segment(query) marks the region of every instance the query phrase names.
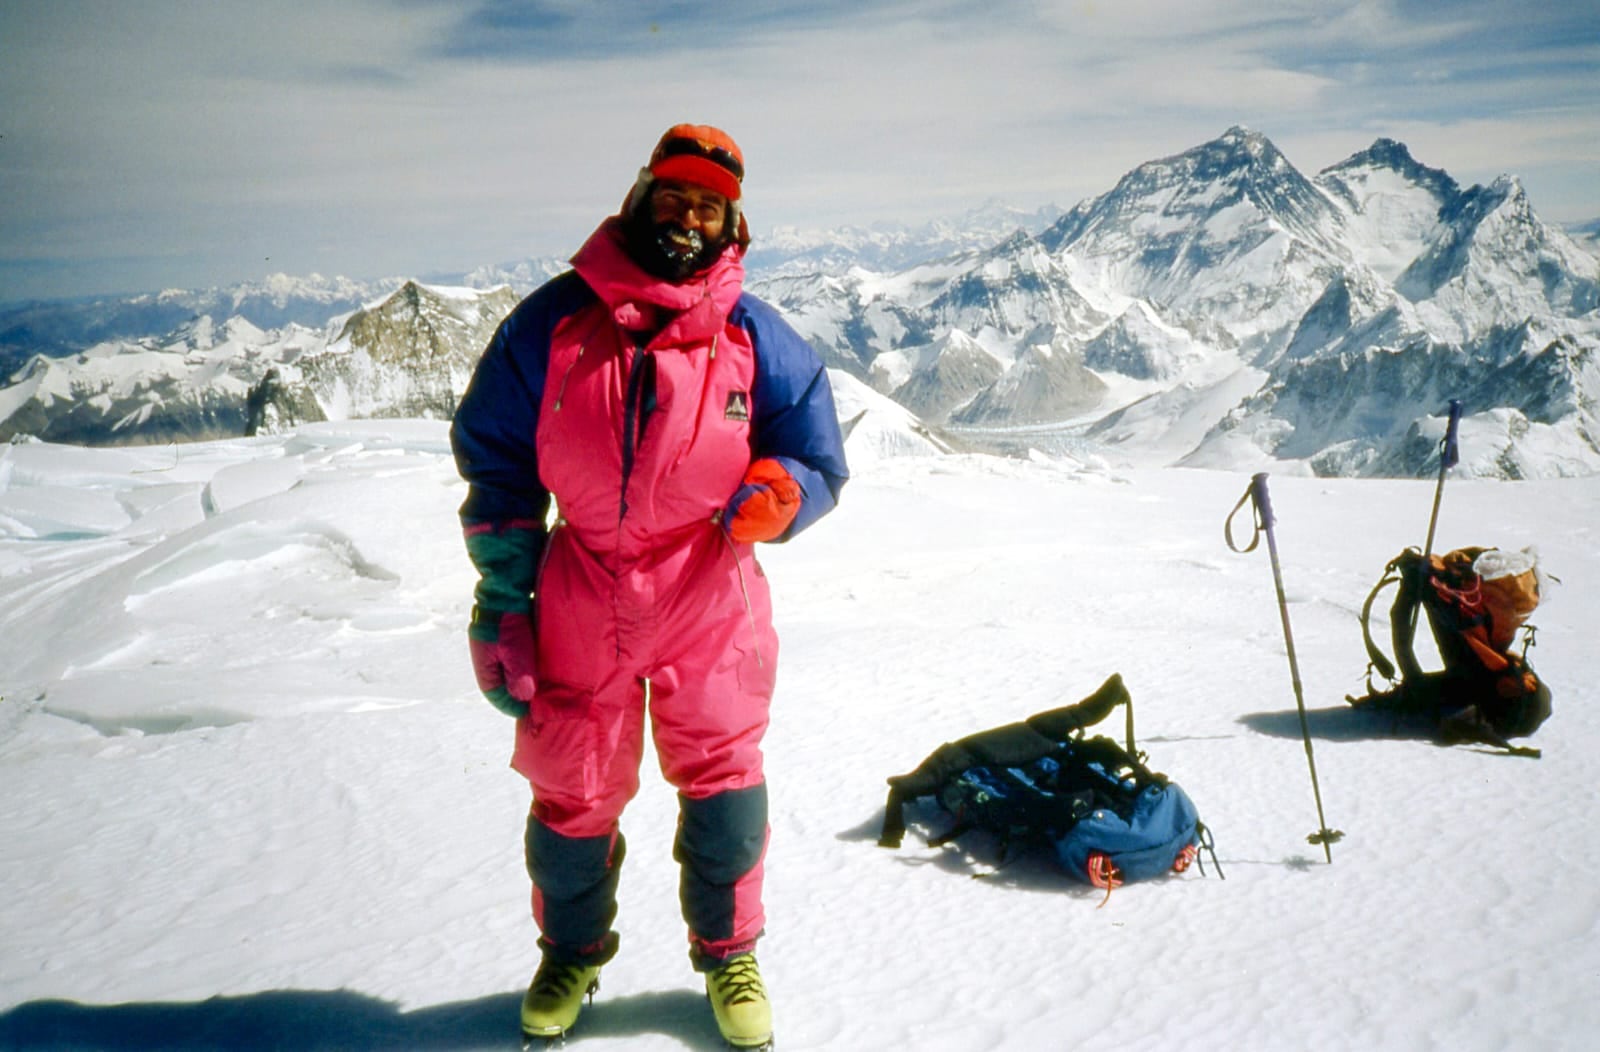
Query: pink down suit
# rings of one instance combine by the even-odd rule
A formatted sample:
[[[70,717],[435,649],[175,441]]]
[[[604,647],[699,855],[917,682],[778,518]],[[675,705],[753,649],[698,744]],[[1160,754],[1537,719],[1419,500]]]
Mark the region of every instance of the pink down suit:
[[[468,530],[520,525],[539,546],[534,596],[537,689],[527,717],[518,721],[512,764],[534,789],[527,843],[534,908],[546,952],[594,962],[615,953],[615,887],[623,850],[618,819],[638,789],[647,713],[663,775],[680,795],[680,821],[674,850],[683,872],[680,894],[696,966],[704,967],[753,945],[765,922],[761,894],[767,823],[762,751],[779,654],[767,583],[750,545],[732,541],[721,521],[754,458],[775,457],[802,487],[802,508],[783,541],[831,509],[848,474],[826,373],[813,350],[768,307],[743,291],[742,249],[730,246],[711,268],[678,284],[651,277],[626,255],[619,220],[603,223],[573,259],[573,269],[532,294],[504,321],[482,359],[452,425],[457,463],[471,486],[461,516]],[[551,496],[558,516],[545,534]]]

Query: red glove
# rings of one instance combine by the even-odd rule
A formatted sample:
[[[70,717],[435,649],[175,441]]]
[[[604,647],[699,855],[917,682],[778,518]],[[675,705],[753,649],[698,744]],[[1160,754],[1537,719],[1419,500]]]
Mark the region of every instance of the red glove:
[[[518,718],[528,715],[528,704],[535,694],[535,646],[530,618],[526,614],[489,611],[475,606],[469,632],[469,648],[477,682],[486,699],[498,710],[507,715]]]
[[[763,458],[751,464],[744,477],[743,484],[730,501],[724,513],[723,520],[733,541],[751,543],[775,540],[783,535],[795,518],[800,508],[802,493],[800,486],[776,459]]]

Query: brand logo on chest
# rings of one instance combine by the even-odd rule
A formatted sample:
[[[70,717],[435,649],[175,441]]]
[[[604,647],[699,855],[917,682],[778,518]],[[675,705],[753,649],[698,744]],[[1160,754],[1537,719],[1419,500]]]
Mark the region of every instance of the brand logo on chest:
[[[750,418],[749,396],[747,391],[735,390],[729,392],[725,407],[725,419],[748,422]]]

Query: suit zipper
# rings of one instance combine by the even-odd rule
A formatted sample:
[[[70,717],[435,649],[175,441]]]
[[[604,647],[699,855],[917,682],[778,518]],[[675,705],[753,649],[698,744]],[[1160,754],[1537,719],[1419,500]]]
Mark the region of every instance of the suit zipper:
[[[556,412],[561,410],[570,376],[581,360],[586,348],[586,344],[580,344],[576,354],[564,373],[558,394],[553,404],[553,408]]]
[[[622,459],[621,488],[619,495],[619,526],[627,511],[627,491],[640,438],[640,418],[642,391],[643,362],[649,353],[639,349],[630,354],[625,397],[621,455]]]

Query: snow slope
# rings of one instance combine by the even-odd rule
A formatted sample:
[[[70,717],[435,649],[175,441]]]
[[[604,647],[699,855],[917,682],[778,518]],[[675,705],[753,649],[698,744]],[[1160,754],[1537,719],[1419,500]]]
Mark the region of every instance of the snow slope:
[[[1277,534],[1328,824],[1346,832],[1329,866],[1305,838],[1317,825],[1267,554],[1228,551],[1221,524],[1249,481],[1239,471],[1124,470],[1055,457],[888,456],[861,449],[840,509],[791,545],[764,549],[785,650],[767,756],[773,811],[762,963],[772,989],[782,1050],[831,1049],[1477,1049],[1586,1047],[1599,1021],[1600,838],[1589,834],[1600,711],[1592,644],[1600,560],[1600,478],[1446,484],[1437,544],[1536,545],[1560,583],[1546,597],[1533,661],[1556,695],[1537,761],[1395,737],[1349,712],[1340,698],[1362,685],[1358,607],[1386,560],[1425,534],[1431,482],[1272,478]],[[319,425],[255,440],[104,450],[27,443],[0,448],[0,1048],[515,1049],[516,1006],[535,959],[520,841],[527,789],[507,766],[512,726],[477,697],[462,641],[472,582],[453,514],[464,493],[447,454],[444,424],[393,420]],[[930,849],[919,836],[942,827],[924,808],[900,851],[876,846],[888,775],[908,770],[943,741],[1086,696],[1112,671],[1124,674],[1150,761],[1186,787],[1215,831],[1222,870],[1099,893],[1027,858],[996,872],[979,846]],[[621,899],[622,950],[568,1045],[574,1050],[712,1050],[720,1045],[685,955],[670,852],[675,800],[646,759],[645,786],[623,821],[631,844]]]

